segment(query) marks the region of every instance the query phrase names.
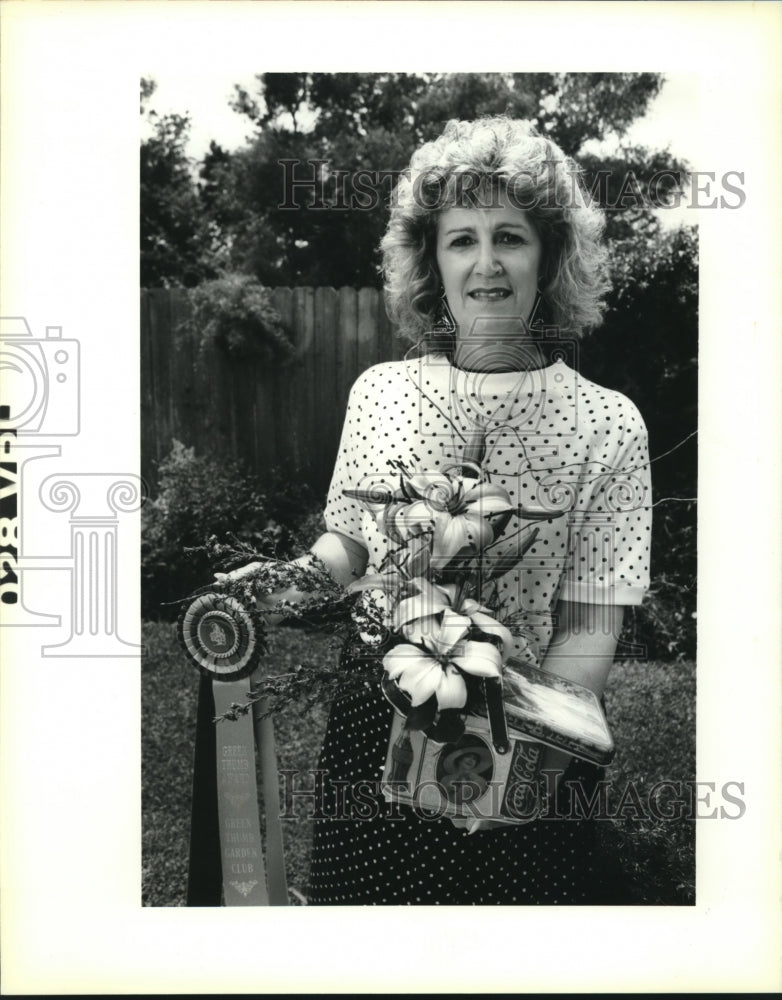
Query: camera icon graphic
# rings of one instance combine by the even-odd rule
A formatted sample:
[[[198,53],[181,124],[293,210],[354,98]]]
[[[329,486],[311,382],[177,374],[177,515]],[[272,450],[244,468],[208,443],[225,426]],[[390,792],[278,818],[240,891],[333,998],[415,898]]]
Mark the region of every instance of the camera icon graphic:
[[[2,317],[0,321],[0,378],[3,383],[3,401],[9,407],[0,420],[0,430],[14,430],[18,436],[73,436],[80,432],[80,363],[79,342],[74,339],[63,339],[61,327],[47,327],[45,339],[35,339],[24,317]]]

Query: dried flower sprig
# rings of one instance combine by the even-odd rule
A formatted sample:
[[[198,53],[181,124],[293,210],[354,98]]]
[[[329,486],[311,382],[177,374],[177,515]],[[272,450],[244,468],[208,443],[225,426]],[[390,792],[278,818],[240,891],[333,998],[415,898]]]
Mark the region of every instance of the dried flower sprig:
[[[226,720],[235,721],[239,716],[248,713],[256,703],[261,703],[259,717],[264,718],[275,714],[292,704],[296,704],[298,712],[305,714],[319,705],[328,704],[337,694],[344,695],[363,690],[376,690],[381,671],[377,663],[367,660],[361,668],[355,667],[348,671],[337,666],[330,668],[303,663],[298,664],[293,670],[282,674],[268,676],[252,687],[244,703],[233,702],[228,711],[215,718],[215,722]]]
[[[376,600],[369,596],[358,606],[358,594],[347,590],[332,578],[322,560],[313,555],[304,563],[295,563],[250,551],[245,547],[226,545],[210,539],[212,553],[227,558],[229,565],[236,560],[254,559],[239,576],[221,575],[217,585],[223,593],[249,606],[261,601],[264,614],[280,615],[285,623],[315,628],[330,635],[335,648],[339,648],[350,634],[360,633],[367,645],[380,643],[388,633],[383,624],[383,613]],[[236,702],[214,721],[233,720],[249,711],[257,702],[262,702],[261,717],[271,715],[294,703],[302,715],[338,694],[361,689],[378,680],[381,671],[377,661],[368,660],[359,668],[354,666],[348,671],[335,665],[331,668],[302,663],[287,673],[266,676],[251,688],[244,703]],[[269,598],[287,591],[296,591],[296,600],[282,597],[272,602]]]

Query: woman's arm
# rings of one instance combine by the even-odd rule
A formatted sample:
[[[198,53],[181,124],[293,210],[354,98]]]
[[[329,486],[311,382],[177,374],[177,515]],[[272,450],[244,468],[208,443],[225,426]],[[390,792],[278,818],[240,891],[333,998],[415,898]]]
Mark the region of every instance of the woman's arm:
[[[361,577],[364,573],[368,559],[367,551],[362,545],[345,535],[334,531],[327,531],[317,539],[306,554],[292,561],[293,565],[305,566],[312,563],[315,556],[325,565],[327,570],[336,582],[344,586]],[[256,598],[256,605],[261,610],[273,608],[282,600],[293,602],[312,598],[313,594],[305,594],[293,586],[273,594]],[[262,564],[254,562],[227,574],[216,574],[218,581],[228,579],[237,580],[258,568]],[[283,619],[283,615],[267,613],[266,618],[270,624],[276,624]]]
[[[589,688],[600,698],[603,694],[613,660],[622,626],[624,611],[623,605],[607,605],[560,601],[557,606],[555,631],[542,665],[543,670],[564,677]]]
[[[621,605],[603,605],[561,601],[557,606],[557,623],[552,641],[542,664],[544,671],[567,678],[592,690],[600,699],[603,695],[613,661],[623,621],[624,609]],[[542,766],[553,771],[564,771],[572,758],[564,751],[547,748]]]
[[[602,605],[565,601],[560,601],[556,608],[557,622],[552,640],[542,664],[542,670],[567,678],[590,689],[600,698],[603,694],[612,664],[622,625],[624,610],[622,605]],[[572,756],[563,751],[547,747],[544,753],[541,768],[554,772],[554,787],[570,762]],[[464,827],[471,833],[503,826],[500,822],[470,818],[461,820],[451,819],[455,826]]]
[[[311,547],[310,552],[322,561],[335,581],[345,586],[364,575],[368,559],[368,554],[364,546],[344,534],[334,531],[326,531]]]
[[[293,561],[293,564],[305,566],[313,562],[315,556],[322,562],[333,579],[342,586],[346,586],[363,575],[368,561],[368,554],[364,547],[344,534],[333,531],[325,531],[311,547],[309,552]],[[281,600],[295,602],[312,598],[313,594],[304,594],[294,586],[264,598],[256,598],[256,605],[262,610],[276,606]],[[284,615],[267,613],[266,619],[269,624],[277,624],[283,619]]]

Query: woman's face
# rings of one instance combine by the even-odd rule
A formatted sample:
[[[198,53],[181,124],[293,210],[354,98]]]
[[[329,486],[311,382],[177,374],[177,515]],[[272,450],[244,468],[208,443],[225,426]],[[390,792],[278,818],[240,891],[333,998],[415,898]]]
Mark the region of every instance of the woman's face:
[[[542,257],[542,242],[526,212],[510,203],[505,192],[501,192],[492,207],[449,207],[441,213],[438,220],[436,259],[448,304],[457,326],[460,340],[484,332],[492,334],[526,329],[534,306]]]
[[[474,770],[478,763],[478,757],[473,754],[465,754],[459,762],[459,769],[463,772]]]

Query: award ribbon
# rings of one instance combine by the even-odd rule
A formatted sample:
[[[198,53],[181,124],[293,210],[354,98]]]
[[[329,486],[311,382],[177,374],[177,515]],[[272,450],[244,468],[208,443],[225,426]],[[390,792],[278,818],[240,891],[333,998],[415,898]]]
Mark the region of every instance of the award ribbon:
[[[178,636],[187,657],[202,673],[194,774],[190,877],[187,905],[214,905],[218,891],[213,872],[218,839],[223,898],[225,906],[288,905],[281,825],[277,766],[272,720],[263,717],[264,704],[255,702],[251,713],[233,711],[234,704],[247,704],[263,651],[258,613],[232,597],[213,592],[198,595],[179,615]],[[268,847],[268,881],[261,837],[256,775],[256,742],[262,774]],[[208,701],[204,684],[211,688],[215,715],[221,720],[208,733],[203,702]]]
[[[261,906],[269,904],[261,839],[255,764],[255,742],[252,718],[246,713],[237,715],[235,720],[225,719],[216,724],[217,798],[224,901],[225,906]],[[229,710],[232,703],[245,701],[252,685],[249,678],[242,681],[212,683],[216,714],[221,715]]]

